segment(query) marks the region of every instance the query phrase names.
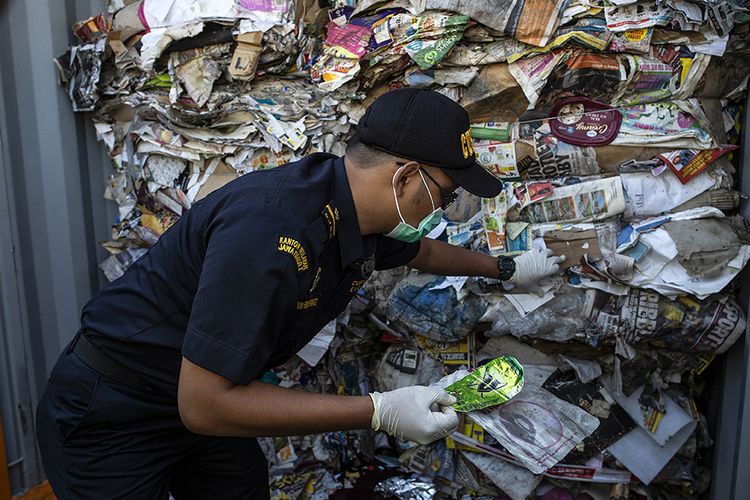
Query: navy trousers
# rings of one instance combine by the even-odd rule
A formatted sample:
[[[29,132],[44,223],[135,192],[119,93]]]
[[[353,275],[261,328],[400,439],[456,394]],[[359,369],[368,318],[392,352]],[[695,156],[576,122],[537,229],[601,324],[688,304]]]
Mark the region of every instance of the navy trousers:
[[[181,422],[174,395],[145,393],[113,381],[101,375],[82,362],[70,349],[66,349],[55,366],[36,412],[36,430],[44,468],[53,491],[59,499],[92,499],[167,500],[170,493],[176,500],[205,499],[269,499],[267,462],[256,440],[252,438],[225,438],[201,436],[188,431]]]

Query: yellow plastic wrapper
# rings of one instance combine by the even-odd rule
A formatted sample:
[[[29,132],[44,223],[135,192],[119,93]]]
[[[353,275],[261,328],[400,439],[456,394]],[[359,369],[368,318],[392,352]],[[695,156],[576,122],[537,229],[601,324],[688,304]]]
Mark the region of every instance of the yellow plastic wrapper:
[[[456,397],[458,401],[452,406],[457,412],[469,412],[503,404],[515,396],[522,390],[524,382],[524,368],[513,356],[501,356],[481,366],[468,375],[448,386],[446,391]]]

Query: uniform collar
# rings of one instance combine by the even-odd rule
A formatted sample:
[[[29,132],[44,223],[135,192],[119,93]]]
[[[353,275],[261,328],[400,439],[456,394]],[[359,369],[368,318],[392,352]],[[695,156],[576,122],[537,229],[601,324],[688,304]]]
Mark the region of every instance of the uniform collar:
[[[356,209],[345,168],[344,157],[334,159],[334,186],[333,193],[334,201],[340,215],[338,233],[342,267],[347,267],[353,262],[365,256],[365,242],[360,230],[357,218]]]

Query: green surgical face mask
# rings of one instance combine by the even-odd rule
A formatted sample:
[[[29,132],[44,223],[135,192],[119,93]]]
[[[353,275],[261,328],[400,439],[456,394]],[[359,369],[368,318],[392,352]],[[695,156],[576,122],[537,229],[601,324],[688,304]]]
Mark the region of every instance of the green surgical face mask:
[[[410,243],[418,241],[435,228],[441,221],[444,212],[441,207],[435,207],[434,201],[423,174],[420,169],[419,173],[427,191],[432,205],[433,211],[421,220],[418,227],[416,228],[406,222],[401,213],[395,187],[396,178],[400,170],[399,168],[394,175],[392,182],[392,186],[394,198],[399,216],[401,220],[393,230],[386,234],[386,236],[398,240]]]

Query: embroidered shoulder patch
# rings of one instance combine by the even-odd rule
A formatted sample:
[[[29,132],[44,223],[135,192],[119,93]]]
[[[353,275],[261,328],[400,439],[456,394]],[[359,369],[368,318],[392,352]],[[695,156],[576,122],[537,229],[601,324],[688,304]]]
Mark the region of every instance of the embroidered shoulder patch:
[[[288,254],[288,255],[292,256],[295,262],[298,272],[303,272],[309,269],[308,257],[304,248],[296,239],[286,236],[279,236],[277,247],[277,251]]]
[[[337,223],[339,219],[339,213],[337,208],[333,204],[333,202],[331,202],[324,207],[322,214],[326,222],[328,230],[328,235],[329,239],[335,237],[337,230]]]
[[[367,279],[362,279],[364,280],[353,280],[350,285],[349,293],[354,293],[358,291],[365,284],[366,280]]]
[[[306,310],[317,306],[318,305],[319,297],[315,297],[310,299],[302,301],[298,301],[296,306],[297,310]]]

